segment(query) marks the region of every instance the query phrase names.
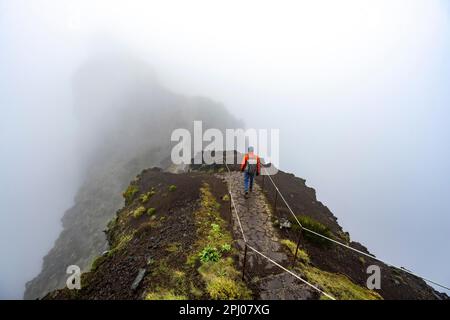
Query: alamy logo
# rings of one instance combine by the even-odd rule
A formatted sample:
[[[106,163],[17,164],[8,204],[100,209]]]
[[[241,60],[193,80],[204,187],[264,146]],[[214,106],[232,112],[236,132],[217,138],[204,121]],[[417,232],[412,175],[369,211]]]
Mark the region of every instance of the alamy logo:
[[[367,288],[371,290],[376,289],[381,289],[381,271],[379,266],[377,265],[369,265],[367,269],[367,274],[370,274],[366,282]]]
[[[279,167],[279,129],[255,129],[251,128],[245,130],[240,128],[236,129],[225,129],[225,136],[221,130],[214,128],[209,128],[203,132],[203,125],[202,121],[194,121],[193,136],[193,140],[191,133],[188,129],[182,128],[175,129],[172,133],[170,141],[178,143],[172,148],[171,155],[171,160],[175,165],[190,164],[193,158],[195,164],[223,164],[223,151],[232,151],[236,150],[243,153],[247,150],[247,147],[252,146],[255,152],[263,161],[267,165],[261,174],[275,174]],[[229,164],[235,164],[234,153],[227,152],[225,161]]]
[[[70,275],[66,281],[66,285],[69,290],[71,290],[75,289],[80,290],[81,288],[81,269],[76,265],[71,265],[67,267],[66,273]]]

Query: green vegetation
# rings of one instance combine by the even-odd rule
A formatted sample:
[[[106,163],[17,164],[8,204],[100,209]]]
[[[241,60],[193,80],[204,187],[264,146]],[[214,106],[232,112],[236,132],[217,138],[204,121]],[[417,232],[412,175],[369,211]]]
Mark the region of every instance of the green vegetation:
[[[350,236],[348,232],[339,231],[338,234],[339,238],[348,245],[349,245],[351,241]]]
[[[227,229],[227,224],[220,214],[220,207],[207,184],[203,184],[200,190],[200,200],[199,207],[194,213],[196,236],[195,242],[187,252],[180,242],[172,242],[165,247],[166,255],[153,262],[151,270],[146,279],[148,286],[143,298],[148,300],[209,299],[250,299],[252,294],[240,277],[240,272],[236,270],[233,256],[234,252],[231,233]],[[148,208],[146,213],[154,217],[155,208]],[[180,264],[180,259],[186,259],[184,264]],[[172,188],[167,192],[173,192],[176,188]],[[162,215],[162,218],[171,218]],[[153,225],[155,222],[149,221]]]
[[[319,234],[325,236],[329,238],[334,239],[334,235],[333,234],[328,227],[314,219],[308,216],[300,215],[296,218],[301,222],[302,226]],[[303,234],[304,239],[319,246],[324,247],[329,247],[333,244],[330,241],[323,238],[308,231],[304,231]],[[292,228],[299,231],[300,227],[295,219],[292,217],[289,219],[292,224]]]
[[[111,256],[118,252],[122,251],[126,246],[131,239],[133,239],[134,233],[133,234],[123,235],[117,240],[112,248],[108,253],[108,256]]]
[[[251,292],[240,278],[240,274],[235,268],[233,258],[230,256],[233,252],[231,245],[232,238],[230,232],[226,230],[226,223],[221,217],[219,212],[220,206],[211,192],[208,185],[204,184],[200,190],[201,198],[201,207],[195,212],[195,216],[197,231],[197,238],[194,251],[187,257],[187,265],[193,267],[199,261],[201,264],[198,270],[202,278],[206,288],[206,294],[212,299],[251,299]]]
[[[282,241],[281,239],[281,244],[285,246],[290,252],[294,256],[297,248],[296,242],[295,244],[293,241],[287,239],[283,239]],[[302,262],[307,263],[311,262],[310,261],[309,255],[303,250],[299,248],[297,252],[297,259]]]
[[[324,291],[330,294],[337,299],[342,300],[377,300],[382,298],[378,293],[365,287],[356,284],[344,275],[340,274],[323,271],[310,265],[303,265],[300,269],[309,281],[323,288]]]
[[[220,249],[221,252],[223,253],[230,252],[231,250],[231,245],[229,244],[223,244]]]
[[[137,208],[133,211],[133,216],[134,218],[138,218],[142,216],[146,211],[145,207],[141,206]]]
[[[368,300],[383,299],[378,293],[363,286],[361,286],[353,282],[346,276],[341,274],[324,271],[310,264],[310,259],[306,251],[299,249],[295,266],[294,265],[294,270],[303,275],[307,281],[323,289],[327,293],[339,300]],[[288,248],[292,255],[295,254],[296,244],[289,240],[283,240],[280,242]],[[328,299],[325,295],[319,299]]]
[[[177,190],[177,186],[175,185],[170,185],[168,188],[169,191],[172,192],[176,191]]]
[[[361,257],[360,255],[359,260],[361,263],[361,264],[365,265],[366,263],[366,261],[364,257],[362,255]]]
[[[217,262],[221,258],[221,254],[217,248],[212,246],[208,245],[199,253],[200,261],[204,263],[207,262]]]
[[[152,264],[152,277],[158,279],[158,285],[152,290],[148,290],[143,299],[150,300],[183,300],[188,299],[190,292],[193,296],[202,295],[202,291],[193,286],[191,281],[187,278],[185,270],[174,269],[169,263],[175,255],[179,255],[179,251],[182,246],[178,243],[172,243],[167,248],[168,256],[157,261]],[[192,287],[195,292],[191,292]]]
[[[148,192],[141,195],[140,198],[141,202],[144,204],[154,195],[156,194],[156,190],[155,192],[153,188],[152,190]]]
[[[235,269],[233,260],[231,257],[227,257],[216,262],[209,262],[203,263],[199,269],[201,275],[206,284],[206,291],[212,299],[228,300],[241,299],[251,299],[251,292],[240,279],[240,273]]]
[[[222,199],[224,201],[230,201],[230,197],[229,194],[227,194],[223,196]]]
[[[127,189],[123,192],[123,196],[125,200],[125,205],[129,205],[132,201],[135,195],[135,194],[139,192],[139,188],[137,186],[133,185],[129,185]]]
[[[173,290],[164,289],[159,287],[156,291],[152,292],[146,294],[144,299],[147,300],[187,300],[187,297],[183,295],[176,295]]]
[[[102,256],[99,256],[92,262],[91,267],[91,272],[96,271],[100,265],[104,263],[106,260],[107,256],[100,255]]]

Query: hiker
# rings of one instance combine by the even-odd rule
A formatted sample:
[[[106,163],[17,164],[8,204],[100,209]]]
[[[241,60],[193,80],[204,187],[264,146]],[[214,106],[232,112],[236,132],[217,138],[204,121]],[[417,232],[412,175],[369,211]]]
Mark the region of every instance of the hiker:
[[[253,146],[248,148],[248,153],[244,155],[241,166],[241,172],[244,172],[244,180],[245,198],[249,198],[248,197],[249,190],[251,193],[253,188],[254,177],[260,175],[260,159],[254,152]]]

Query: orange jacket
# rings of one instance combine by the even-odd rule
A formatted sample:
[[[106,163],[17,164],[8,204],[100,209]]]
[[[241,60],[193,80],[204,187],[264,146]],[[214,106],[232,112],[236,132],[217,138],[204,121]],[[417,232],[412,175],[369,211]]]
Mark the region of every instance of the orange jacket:
[[[256,174],[259,175],[260,173],[260,158],[252,152],[244,155],[241,165],[240,170],[243,171],[245,170],[248,163],[249,159],[256,159],[257,169],[257,170]]]

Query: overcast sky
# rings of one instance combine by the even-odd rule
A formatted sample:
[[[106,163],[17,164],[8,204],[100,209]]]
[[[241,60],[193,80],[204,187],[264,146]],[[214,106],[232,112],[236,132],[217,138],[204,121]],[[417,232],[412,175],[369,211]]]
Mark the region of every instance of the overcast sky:
[[[75,147],[79,131],[72,109],[70,76],[84,60],[97,52],[110,50],[110,43],[152,64],[162,82],[172,90],[190,95],[203,95],[221,102],[250,128],[280,128],[281,146],[280,168],[307,179],[307,183],[317,190],[318,198],[327,205],[354,239],[363,243],[378,256],[450,285],[450,259],[446,246],[450,241],[450,89],[450,6],[446,0],[332,1],[154,1],[52,1],[0,0],[0,145],[2,152],[0,171],[0,298],[21,297],[25,283],[39,272],[42,258],[52,246],[61,229],[59,219],[72,202],[79,183],[79,165]]]

